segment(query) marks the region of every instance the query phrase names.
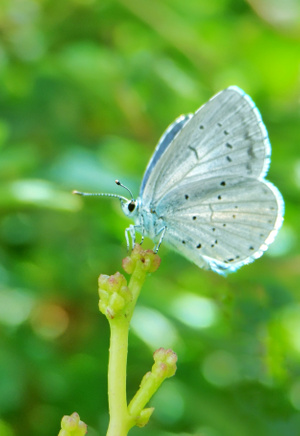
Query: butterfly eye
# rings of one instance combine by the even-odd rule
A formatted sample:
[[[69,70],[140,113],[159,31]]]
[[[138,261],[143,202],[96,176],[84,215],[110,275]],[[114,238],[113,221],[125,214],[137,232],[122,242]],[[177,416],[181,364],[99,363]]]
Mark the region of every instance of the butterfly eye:
[[[128,205],[128,209],[130,213],[131,212],[135,209],[135,203],[134,202],[130,202]]]

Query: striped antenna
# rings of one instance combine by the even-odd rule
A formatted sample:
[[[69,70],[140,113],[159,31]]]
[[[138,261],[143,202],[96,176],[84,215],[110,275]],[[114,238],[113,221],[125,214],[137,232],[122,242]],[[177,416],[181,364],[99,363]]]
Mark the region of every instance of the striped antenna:
[[[125,197],[116,194],[106,193],[90,193],[82,192],[75,190],[71,192],[74,194],[84,196],[97,196],[112,197],[117,198],[122,201],[128,202],[129,200]],[[131,191],[118,180],[115,180],[115,183],[119,186],[123,187],[125,189],[130,193],[131,197],[132,201],[133,200],[133,196]]]
[[[115,182],[117,185],[122,187],[128,191],[131,196],[131,200],[134,200],[133,195],[129,188],[122,184],[119,180],[115,180]]]
[[[114,194],[108,193],[92,193],[80,192],[75,190],[71,192],[74,194],[84,196],[96,196],[113,197],[118,198],[119,200],[127,202],[129,201],[128,199],[122,196]]]

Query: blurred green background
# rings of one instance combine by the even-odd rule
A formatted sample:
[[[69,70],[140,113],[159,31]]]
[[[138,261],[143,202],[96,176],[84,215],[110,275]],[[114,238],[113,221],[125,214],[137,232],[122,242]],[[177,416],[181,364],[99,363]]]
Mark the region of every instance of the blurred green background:
[[[128,397],[133,395],[144,373],[151,368],[153,351],[160,346],[173,348],[179,356],[177,375],[166,382],[150,404],[157,409],[146,429],[133,429],[130,435],[267,436],[300,435],[300,269],[299,238],[300,154],[299,103],[300,3],[296,0],[41,0],[0,0],[0,371],[0,436],[50,436],[57,434],[61,417],[76,410],[89,426],[89,436],[104,435],[108,424],[106,375],[109,337],[107,321],[98,311],[97,278],[100,273],[111,274],[121,269],[121,259],[126,256],[124,230],[128,223],[117,200],[74,197],[70,192],[74,189],[125,194],[113,183],[117,177],[137,195],[144,170],[161,133],[179,114],[193,112],[219,90],[234,84],[244,89],[258,105],[269,132],[273,151],[272,162],[268,177],[282,192],[286,205],[285,223],[274,244],[262,258],[226,278],[204,271],[162,246],[160,269],[148,278],[139,301],[130,334],[128,366]]]

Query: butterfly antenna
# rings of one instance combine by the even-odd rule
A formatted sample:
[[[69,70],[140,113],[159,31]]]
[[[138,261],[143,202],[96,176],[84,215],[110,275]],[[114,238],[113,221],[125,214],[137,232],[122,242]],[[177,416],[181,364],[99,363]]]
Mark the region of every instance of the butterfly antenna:
[[[132,193],[129,188],[128,188],[124,185],[118,180],[115,180],[115,182],[117,185],[122,187],[128,191],[131,197],[131,200],[134,200],[133,194]]]
[[[126,202],[130,201],[127,198],[116,194],[104,193],[90,193],[82,192],[74,190],[74,191],[71,192],[74,194],[84,196],[97,196],[112,197],[117,198],[122,201]]]

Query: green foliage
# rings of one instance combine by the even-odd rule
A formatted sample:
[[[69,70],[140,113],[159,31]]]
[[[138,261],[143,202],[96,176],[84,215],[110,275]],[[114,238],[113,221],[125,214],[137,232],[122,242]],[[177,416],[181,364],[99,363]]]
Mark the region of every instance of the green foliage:
[[[153,351],[161,346],[174,349],[178,355],[178,371],[149,404],[156,410],[145,429],[133,429],[131,434],[170,436],[177,434],[207,436],[298,436],[300,403],[299,206],[300,191],[299,126],[299,4],[293,1],[173,0],[2,0],[0,8],[0,409],[0,434],[6,436],[51,436],[58,433],[61,416],[76,410],[89,427],[89,436],[104,434],[107,427],[107,368],[108,326],[97,308],[97,277],[102,273],[113,274],[126,252],[124,230],[127,224],[117,200],[74,197],[71,190],[122,193],[113,181],[118,178],[137,194],[144,169],[163,130],[180,114],[194,111],[217,91],[233,84],[242,87],[257,104],[269,131],[273,152],[269,178],[281,191],[286,203],[285,223],[274,244],[262,258],[226,278],[201,270],[162,245],[160,252],[162,262],[158,272],[147,280],[136,309],[129,340],[128,397],[132,397],[150,361]],[[154,247],[149,240],[145,247]]]

